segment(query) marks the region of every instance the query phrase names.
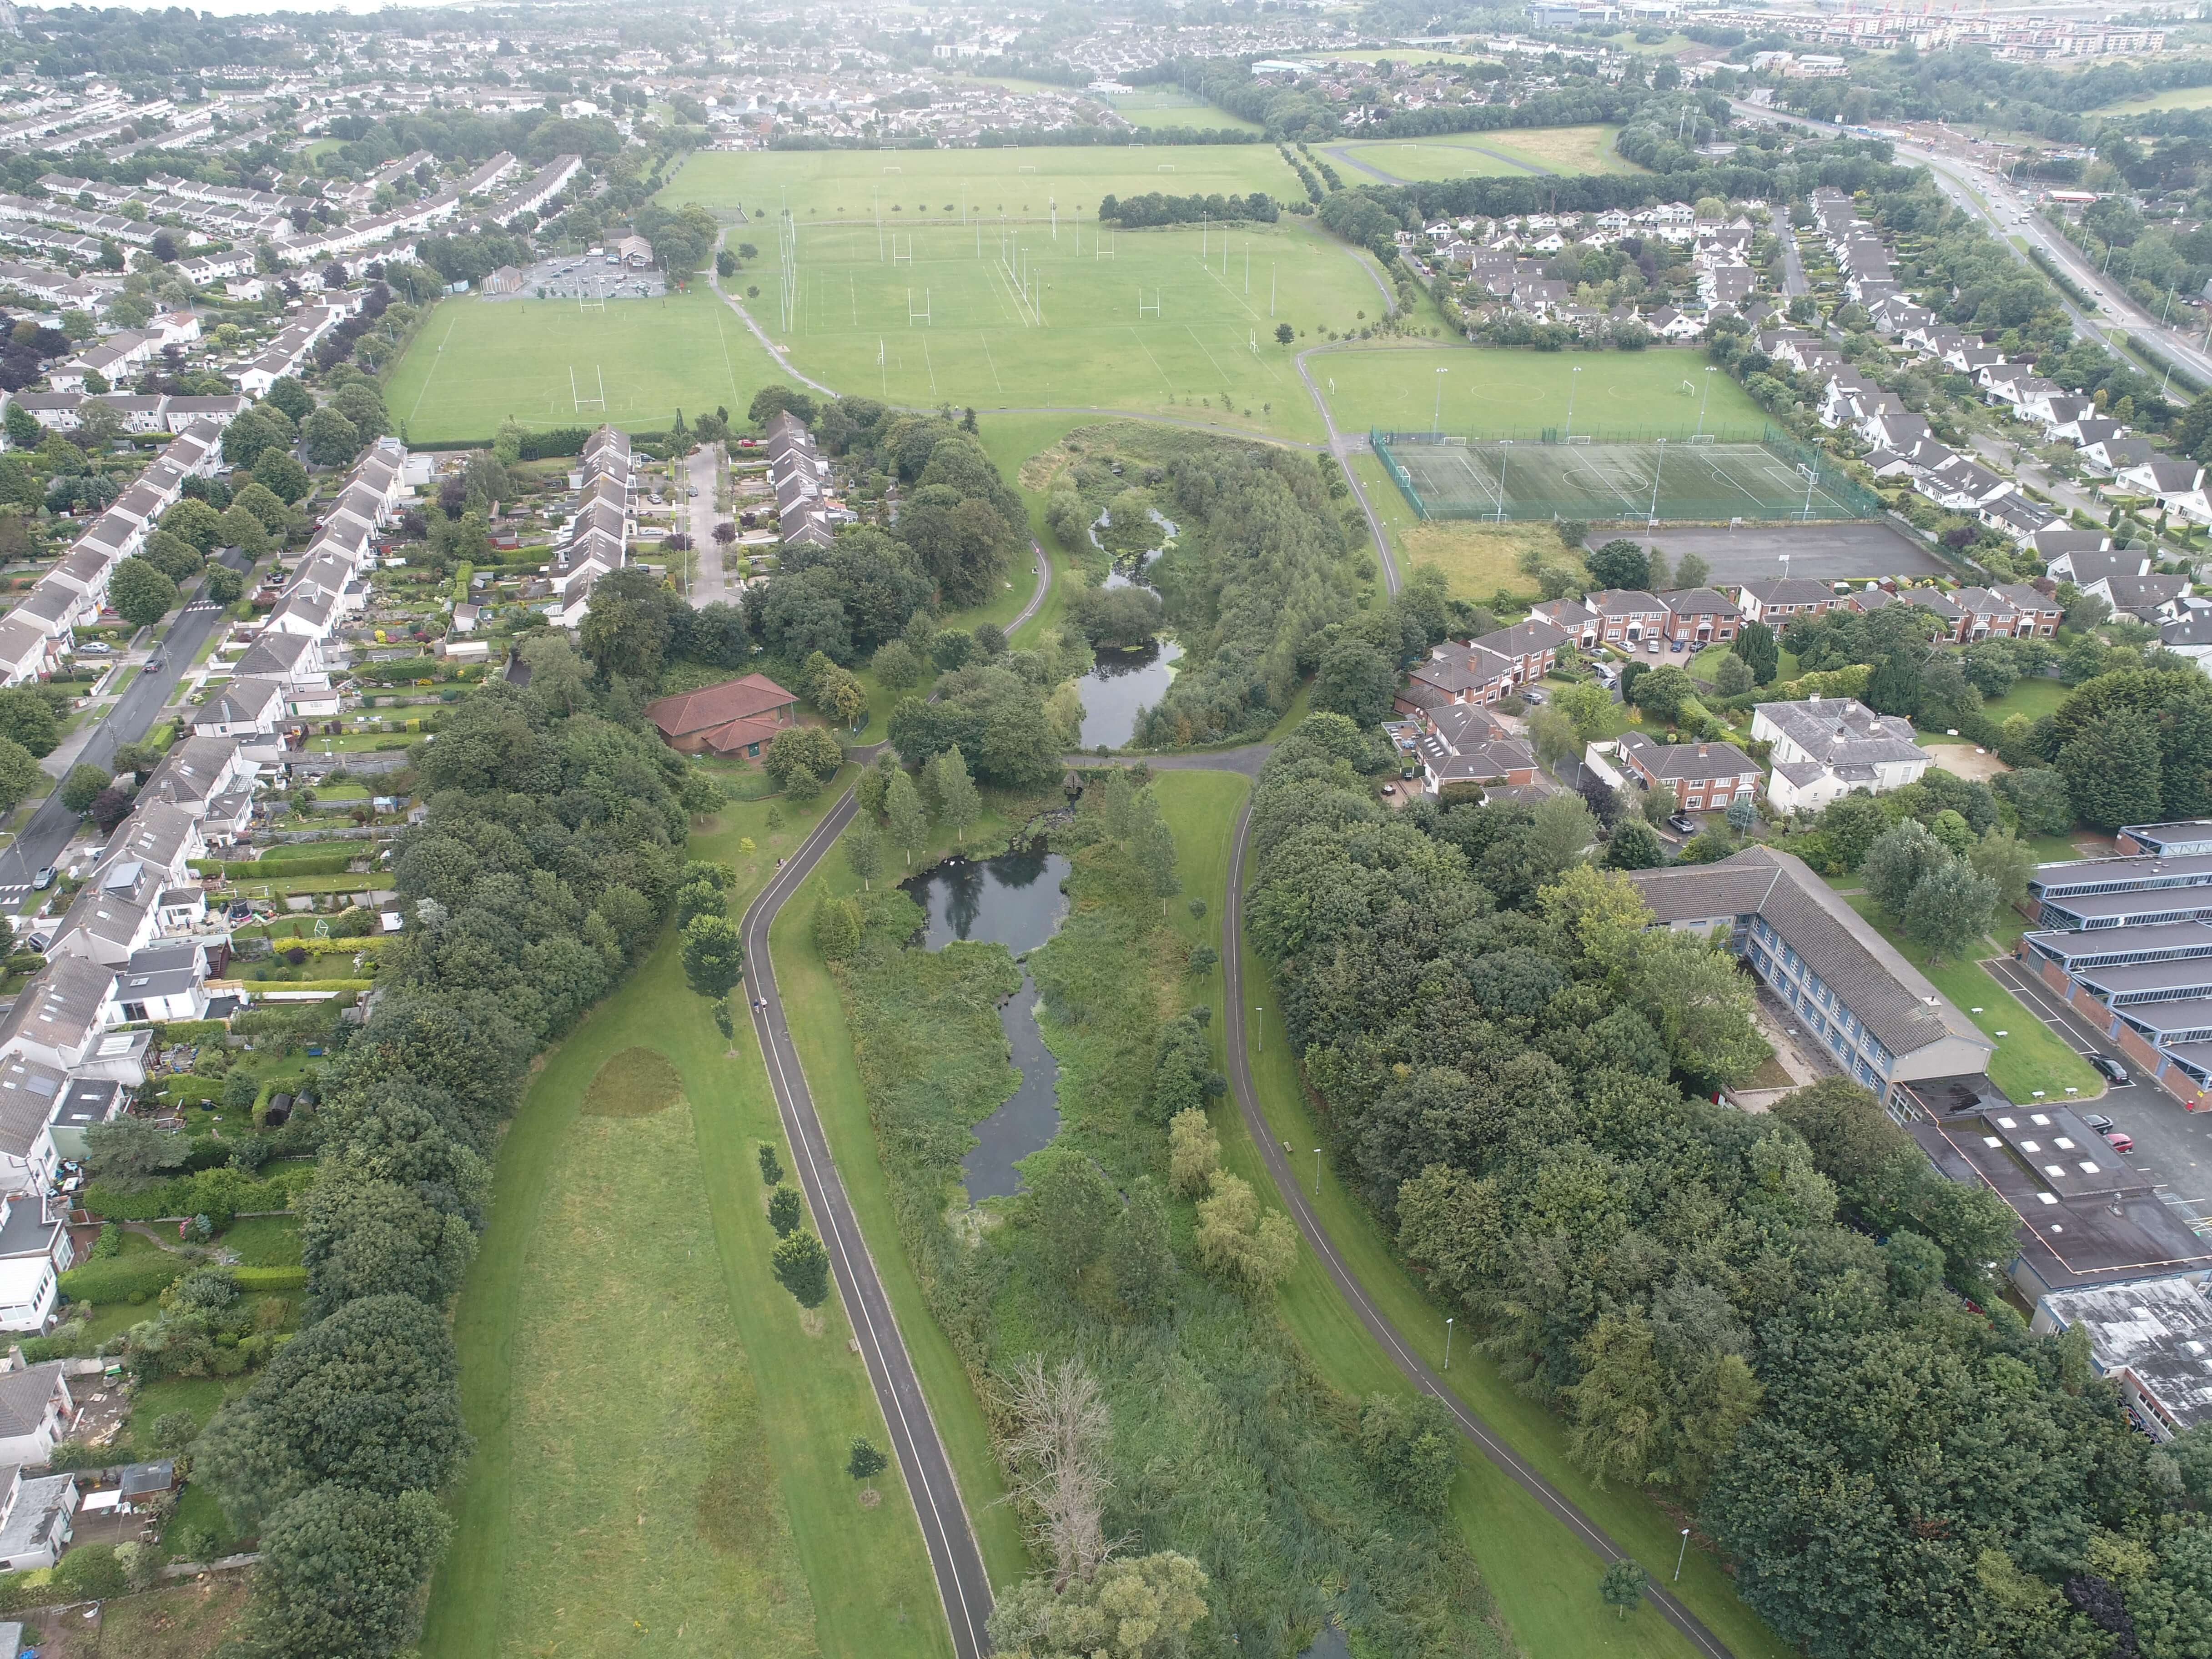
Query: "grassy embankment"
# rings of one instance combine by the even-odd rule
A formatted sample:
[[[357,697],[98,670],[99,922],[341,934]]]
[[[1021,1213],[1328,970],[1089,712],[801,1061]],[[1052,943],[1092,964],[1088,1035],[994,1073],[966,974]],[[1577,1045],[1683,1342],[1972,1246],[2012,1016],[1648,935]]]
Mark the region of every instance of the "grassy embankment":
[[[495,1201],[477,1260],[455,1311],[465,1410],[477,1451],[456,1499],[457,1543],[434,1582],[421,1651],[429,1659],[609,1647],[653,1653],[949,1652],[948,1636],[910,1506],[895,1467],[873,1480],[874,1505],[842,1469],[852,1434],[886,1443],[879,1412],[836,1299],[809,1316],[774,1281],[756,1146],[765,1140],[790,1164],[756,1044],[719,1036],[708,1005],[684,988],[672,933],[542,1065],[501,1146]],[[817,818],[782,802],[734,804],[693,839],[691,853],[736,868],[735,914]]]

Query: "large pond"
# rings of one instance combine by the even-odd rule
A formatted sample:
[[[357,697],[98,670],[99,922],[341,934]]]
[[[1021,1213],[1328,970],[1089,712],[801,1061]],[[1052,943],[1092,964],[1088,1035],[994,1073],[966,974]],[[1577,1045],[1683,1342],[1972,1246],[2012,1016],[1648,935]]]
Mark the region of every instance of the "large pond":
[[[1173,666],[1183,652],[1173,640],[1156,640],[1148,646],[1135,651],[1097,650],[1095,668],[1075,683],[1085,714],[1079,727],[1080,747],[1091,750],[1101,744],[1116,749],[1127,743],[1134,733],[1139,710],[1158,704],[1175,677]]]
[[[1018,958],[1050,939],[1066,913],[1066,900],[1060,888],[1071,866],[1066,857],[1048,854],[1006,854],[986,860],[952,860],[902,884],[902,890],[925,910],[924,945],[933,951],[955,940],[998,943]],[[963,1182],[971,1202],[1021,1190],[1018,1161],[1048,1144],[1057,1132],[1056,1060],[1043,1041],[1036,1019],[1038,993],[1024,966],[1021,989],[998,1010],[1020,1080],[1017,1091],[972,1130],[978,1142],[962,1160]]]

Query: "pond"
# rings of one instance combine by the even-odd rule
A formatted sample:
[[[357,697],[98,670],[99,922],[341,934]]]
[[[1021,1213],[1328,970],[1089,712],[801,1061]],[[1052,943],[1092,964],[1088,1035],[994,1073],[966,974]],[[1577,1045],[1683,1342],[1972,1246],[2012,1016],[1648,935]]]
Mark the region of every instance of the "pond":
[[[1010,853],[983,860],[953,859],[901,884],[927,915],[922,935],[925,947],[934,951],[955,940],[1000,943],[1018,959],[1051,938],[1066,913],[1067,901],[1060,889],[1071,866],[1065,857],[1048,853]],[[1048,1144],[1057,1132],[1056,1060],[1044,1042],[1036,1018],[1038,992],[1024,965],[1021,989],[998,1009],[1012,1062],[1022,1079],[1014,1094],[973,1129],[977,1143],[962,1160],[963,1182],[971,1202],[1022,1190],[1018,1161]]]
[[[1183,652],[1175,641],[1162,639],[1132,652],[1102,648],[1096,652],[1096,667],[1075,683],[1085,712],[1079,729],[1080,747],[1089,750],[1102,744],[1116,749],[1127,743],[1134,733],[1139,710],[1158,704],[1175,678],[1173,666]]]

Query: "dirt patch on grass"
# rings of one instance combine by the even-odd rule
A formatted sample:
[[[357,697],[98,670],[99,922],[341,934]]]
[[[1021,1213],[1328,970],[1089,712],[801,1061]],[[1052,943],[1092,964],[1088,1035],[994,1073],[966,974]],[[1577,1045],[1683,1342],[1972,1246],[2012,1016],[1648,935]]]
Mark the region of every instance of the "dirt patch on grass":
[[[1063,441],[1054,444],[1026,459],[1018,469],[1018,480],[1023,489],[1036,493],[1048,493],[1053,478],[1075,458]]]
[[[112,1599],[103,1605],[96,1619],[86,1620],[81,1611],[23,1614],[26,1643],[48,1659],[106,1659],[127,1654],[132,1659],[204,1659],[213,1653],[245,1605],[250,1577],[244,1573],[227,1573],[147,1594]]]
[[[1538,592],[1535,582],[1519,568],[1523,551],[1534,551],[1544,564],[1555,565],[1580,575],[1583,574],[1578,551],[1566,548],[1548,525],[1528,524],[1480,525],[1473,523],[1432,521],[1407,526],[1398,537],[1409,569],[1430,564],[1443,572],[1452,596],[1486,604],[1501,587],[1525,600],[1533,600]]]
[[[1961,743],[1930,743],[1922,745],[1935,763],[1958,776],[1972,781],[1987,781],[2010,770],[1994,751],[1978,750],[1972,745]]]
[[[617,1054],[602,1064],[586,1091],[580,1109],[588,1115],[615,1117],[651,1116],[673,1104],[683,1094],[680,1077],[665,1056],[643,1047],[633,1047]]]

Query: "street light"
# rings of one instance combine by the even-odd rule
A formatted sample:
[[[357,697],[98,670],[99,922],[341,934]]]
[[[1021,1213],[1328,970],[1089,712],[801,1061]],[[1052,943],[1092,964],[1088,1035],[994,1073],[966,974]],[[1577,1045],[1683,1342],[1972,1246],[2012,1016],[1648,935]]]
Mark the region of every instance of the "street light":
[[[1254,1011],[1256,1031],[1255,1048],[1257,1052],[1264,1053],[1264,1022],[1260,1018],[1264,1012],[1264,1008],[1258,1005],[1255,1005]]]
[[[1716,371],[1717,366],[1709,366],[1705,369],[1705,378],[1703,394],[1700,400],[1700,413],[1697,428],[1698,435],[1702,435],[1712,375]]]
[[[1582,371],[1578,366],[1571,368],[1570,393],[1567,406],[1564,437],[1571,438],[1571,416],[1575,389],[1577,383],[1575,379]]]
[[[1447,1337],[1443,1369],[1446,1370],[1449,1369],[1453,1319],[1448,1316],[1446,1322],[1447,1328]]]
[[[1316,1159],[1316,1174],[1314,1194],[1317,1200],[1320,1194],[1322,1148],[1316,1146],[1314,1150]]]
[[[1680,1529],[1681,1542],[1678,1548],[1678,1564],[1674,1574],[1674,1581],[1678,1583],[1686,1550],[1686,1542],[1690,1534],[1690,1528],[1684,1528]]]

